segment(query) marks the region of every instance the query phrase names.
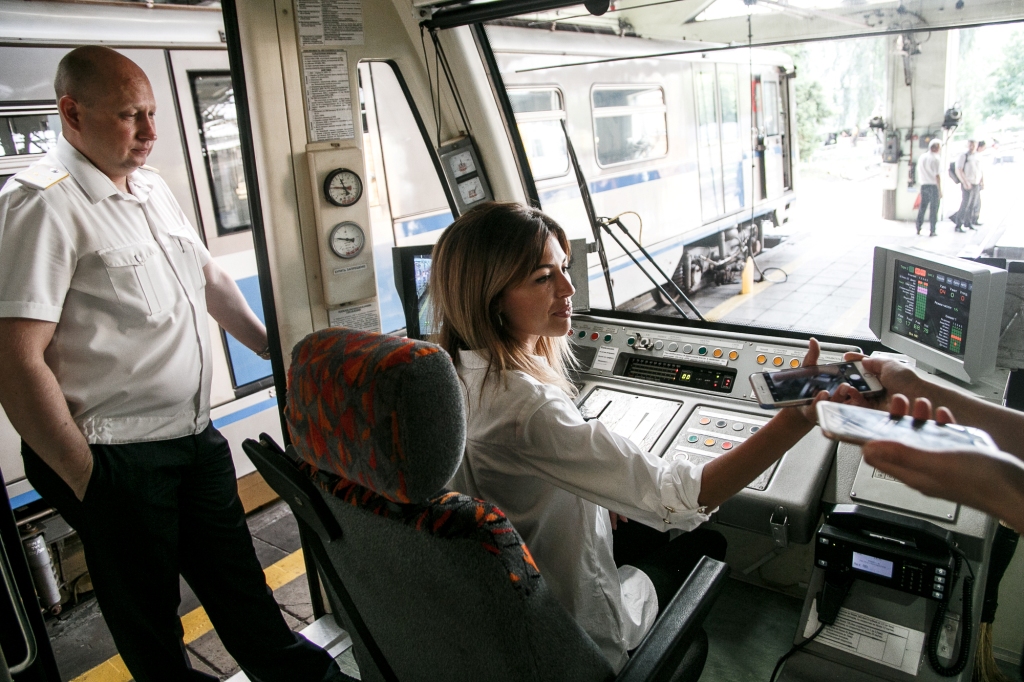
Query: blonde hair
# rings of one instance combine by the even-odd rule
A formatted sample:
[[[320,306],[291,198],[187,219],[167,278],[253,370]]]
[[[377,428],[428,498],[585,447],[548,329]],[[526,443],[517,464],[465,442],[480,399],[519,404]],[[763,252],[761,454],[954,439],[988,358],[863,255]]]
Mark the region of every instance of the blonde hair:
[[[488,202],[464,214],[448,228],[433,248],[430,289],[434,334],[430,339],[448,351],[458,367],[460,350],[485,351],[489,356],[489,372],[501,377],[507,371],[521,371],[541,382],[558,386],[572,396],[577,392],[567,376],[567,370],[575,365],[567,337],[540,337],[534,352],[546,359],[547,365],[536,360],[508,330],[499,314],[500,298],[505,291],[524,282],[541,262],[548,239],[554,236],[566,254],[570,253],[569,243],[562,228],[552,219],[539,210],[515,203]]]

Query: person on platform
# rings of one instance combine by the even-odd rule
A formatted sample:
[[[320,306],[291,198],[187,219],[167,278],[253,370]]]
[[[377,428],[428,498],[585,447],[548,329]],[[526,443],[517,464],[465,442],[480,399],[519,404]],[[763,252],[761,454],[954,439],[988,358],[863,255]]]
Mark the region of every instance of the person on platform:
[[[98,603],[124,663],[137,682],[217,679],[190,667],[179,616],[179,574],[186,579],[203,605],[226,648],[252,680],[330,680],[341,674],[327,653],[289,629],[268,587],[245,521],[228,444],[210,422],[211,352],[207,313],[243,344],[264,356],[269,352],[265,328],[248,306],[234,281],[215,263],[158,173],[144,164],[157,139],[154,96],[147,76],[135,63],[110,48],[90,46],[73,49],[60,62],[54,84],[63,131],[53,151],[5,184],[0,194],[0,358],[0,403],[21,437],[26,476],[35,488],[79,532]]]
[[[654,456],[594,418],[585,419],[571,398],[577,393],[566,372],[573,364],[567,337],[571,326],[573,286],[568,276],[569,244],[559,224],[538,210],[512,203],[487,203],[464,214],[447,229],[434,248],[430,287],[437,341],[451,356],[464,386],[468,420],[466,454],[449,488],[496,503],[520,532],[555,595],[604,653],[615,670],[619,670],[652,626],[661,606],[666,606],[703,554],[723,559],[726,541],[716,532],[699,529],[716,507],[742,489],[813,428],[813,409],[785,409],[743,443],[705,464]],[[804,363],[815,364],[820,349],[812,339]],[[667,529],[688,531],[670,543]]]
[[[980,177],[978,184],[978,194],[975,203],[974,212],[972,217],[971,224],[976,227],[981,226],[980,219],[979,221],[982,200],[981,193],[985,188],[985,179],[986,151],[987,149],[986,142],[983,140],[978,142],[976,151],[977,159],[979,165]]]
[[[962,197],[961,205],[955,216],[955,232],[964,232],[964,228],[975,229],[971,221],[974,215],[975,205],[979,195],[979,183],[981,179],[981,168],[976,152],[976,140],[968,140],[968,150],[959,157],[955,164],[954,170],[961,183]]]
[[[930,209],[930,236],[935,236],[939,209],[939,202],[942,197],[941,182],[942,162],[940,154],[941,144],[938,140],[933,140],[930,145],[929,150],[918,159],[917,176],[920,182],[920,204],[916,224],[916,232],[920,235],[926,211]]]

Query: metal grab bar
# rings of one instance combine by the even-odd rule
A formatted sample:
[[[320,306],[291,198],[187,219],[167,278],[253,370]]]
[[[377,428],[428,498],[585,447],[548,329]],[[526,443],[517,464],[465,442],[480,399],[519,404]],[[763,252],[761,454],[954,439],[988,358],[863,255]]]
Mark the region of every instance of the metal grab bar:
[[[15,580],[7,552],[1,536],[0,539],[0,573],[2,577],[16,614],[27,651],[25,658],[21,663],[9,667],[9,672],[13,674],[22,672],[34,663],[38,652],[37,643]],[[0,651],[0,657],[4,656]]]

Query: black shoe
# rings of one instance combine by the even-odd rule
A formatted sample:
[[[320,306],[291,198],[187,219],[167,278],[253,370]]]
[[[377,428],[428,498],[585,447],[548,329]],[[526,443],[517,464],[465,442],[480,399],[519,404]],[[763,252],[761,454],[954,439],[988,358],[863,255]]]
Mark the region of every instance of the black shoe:
[[[929,237],[933,237],[937,234],[934,230],[930,232]]]
[[[981,221],[976,221],[973,225],[976,227],[980,226],[983,224],[979,222]]]
[[[976,227],[973,225],[965,225],[965,228],[969,230],[976,230]]]
[[[917,226],[916,230],[916,234],[919,235],[921,234],[921,226]]]
[[[958,226],[956,227],[955,228],[955,232],[960,233],[964,233],[965,231],[965,230]]]

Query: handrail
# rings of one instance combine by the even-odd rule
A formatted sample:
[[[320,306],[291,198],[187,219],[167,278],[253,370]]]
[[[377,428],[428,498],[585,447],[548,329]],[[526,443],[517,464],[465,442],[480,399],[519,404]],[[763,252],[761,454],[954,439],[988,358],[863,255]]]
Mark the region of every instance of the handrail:
[[[13,572],[2,537],[0,537],[0,572],[15,611],[27,650],[25,658],[21,663],[9,667],[9,672],[13,674],[22,672],[34,663],[38,652],[38,647],[24,604],[13,576]]]

